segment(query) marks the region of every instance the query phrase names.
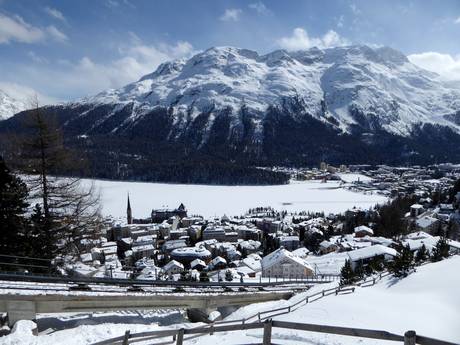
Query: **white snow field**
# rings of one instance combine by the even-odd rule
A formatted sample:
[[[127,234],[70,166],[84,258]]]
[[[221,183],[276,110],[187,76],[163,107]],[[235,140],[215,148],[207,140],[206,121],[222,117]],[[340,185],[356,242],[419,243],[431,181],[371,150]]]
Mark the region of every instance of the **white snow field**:
[[[341,188],[339,182],[322,183],[318,181],[294,182],[285,185],[263,186],[232,186],[198,185],[155,183],[135,182],[122,182],[99,180],[83,180],[87,184],[94,183],[101,193],[102,213],[107,216],[111,215],[116,218],[126,216],[126,200],[129,193],[134,218],[147,218],[153,208],[177,208],[182,202],[187,207],[189,215],[201,215],[205,217],[223,216],[225,214],[229,216],[243,215],[248,209],[261,206],[270,206],[278,210],[297,211],[323,211],[327,214],[343,212],[355,206],[367,209],[378,203],[384,203],[387,199],[381,195],[358,193]]]
[[[402,335],[408,330],[415,330],[418,334],[460,344],[460,277],[457,273],[460,269],[460,257],[456,256],[447,260],[417,268],[417,272],[401,280],[390,277],[384,278],[374,286],[357,288],[355,293],[337,296],[333,295],[304,306],[289,314],[278,316],[273,319],[284,321],[383,330]],[[272,342],[278,344],[310,344],[321,345],[332,344],[337,345],[366,344],[399,344],[394,342],[325,334],[321,333],[286,330],[275,328],[272,334]],[[262,342],[262,329],[237,332],[229,332],[203,337],[194,343],[201,345],[229,344],[245,344]],[[254,314],[260,311],[283,307],[283,301],[277,304],[263,305],[254,304],[240,309],[228,318],[237,319]],[[306,293],[308,295],[329,287],[329,283],[327,286],[318,286]],[[291,301],[296,302],[300,296],[294,296]]]

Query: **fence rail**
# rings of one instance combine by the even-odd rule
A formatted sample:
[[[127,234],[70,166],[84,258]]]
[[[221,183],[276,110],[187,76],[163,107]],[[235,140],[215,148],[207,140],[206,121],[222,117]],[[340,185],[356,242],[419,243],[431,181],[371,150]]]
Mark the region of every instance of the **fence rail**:
[[[172,341],[164,341],[155,345],[175,343],[177,345],[183,345],[184,341],[194,338],[198,335],[205,334],[211,334],[223,332],[238,331],[254,329],[263,329],[263,341],[262,345],[271,345],[272,331],[273,328],[278,328],[330,334],[382,340],[403,342],[406,345],[420,344],[421,345],[457,345],[449,342],[418,335],[413,330],[407,331],[404,335],[400,335],[381,330],[364,329],[324,325],[278,321],[269,319],[263,322],[258,322],[246,324],[228,325],[209,327],[201,327],[186,329],[167,330],[152,332],[144,332],[132,334],[128,331],[122,336],[92,344],[95,345],[103,345],[118,344],[127,345],[131,343],[168,337],[173,337]],[[193,336],[185,339],[184,335],[191,335]]]

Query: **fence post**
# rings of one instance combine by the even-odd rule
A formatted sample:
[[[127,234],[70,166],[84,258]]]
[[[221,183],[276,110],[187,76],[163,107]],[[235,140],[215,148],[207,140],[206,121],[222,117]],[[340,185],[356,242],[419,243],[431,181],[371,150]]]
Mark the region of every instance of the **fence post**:
[[[123,342],[122,344],[124,345],[128,345],[128,340],[130,336],[130,330],[127,330],[125,333],[124,337]]]
[[[323,289],[322,291],[322,295],[324,298],[325,294],[325,291]]]
[[[211,324],[210,329],[210,335],[213,335],[214,331],[214,324],[215,323]]]
[[[309,301],[309,296],[307,296],[305,301],[306,303],[307,305]]]
[[[416,332],[412,330],[408,330],[410,331],[406,331],[404,335],[404,345],[416,345]]]
[[[271,345],[271,339],[272,325],[272,321],[271,319],[264,321],[263,341],[263,345]]]
[[[260,312],[258,312],[258,317],[259,323],[261,319],[260,315]]]
[[[176,345],[183,345],[184,329],[182,328],[178,330],[177,336]]]

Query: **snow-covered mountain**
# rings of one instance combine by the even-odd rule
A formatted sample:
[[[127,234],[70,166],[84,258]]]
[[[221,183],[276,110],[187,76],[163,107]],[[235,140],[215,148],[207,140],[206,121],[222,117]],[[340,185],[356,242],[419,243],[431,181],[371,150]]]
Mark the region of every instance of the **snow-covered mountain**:
[[[403,54],[388,47],[373,49],[366,46],[351,46],[320,50],[316,48],[303,51],[289,52],[280,50],[264,55],[249,50],[230,47],[212,48],[187,60],[183,59],[162,64],[156,71],[120,89],[106,91],[80,102],[95,106],[115,104],[121,106],[132,103],[132,113],[124,122],[136,121],[156,107],[173,107],[173,114],[188,113],[192,119],[202,112],[230,109],[235,115],[244,104],[257,120],[262,120],[269,106],[279,106],[290,99],[295,99],[302,103],[306,113],[324,121],[333,117],[332,123],[347,132],[352,125],[373,127],[380,126],[386,131],[401,135],[408,135],[413,125],[421,123],[434,123],[451,127],[458,131],[460,127],[448,119],[460,110],[460,92],[445,85],[432,73],[411,64]],[[116,112],[108,112],[104,121],[110,120]]]
[[[387,47],[350,46],[325,49],[314,48],[302,51],[290,52],[280,50],[264,55],[249,50],[230,47],[211,48],[192,57],[162,64],[155,71],[124,87],[105,91],[93,96],[62,105],[44,107],[61,123],[68,142],[86,150],[100,169],[102,178],[109,171],[116,171],[117,176],[123,174],[124,169],[141,169],[144,175],[152,176],[152,164],[205,161],[208,167],[217,161],[256,165],[316,164],[323,159],[331,163],[386,163],[393,164],[412,163],[423,164],[446,161],[460,161],[460,90],[441,81],[438,75],[415,66],[401,53]],[[20,114],[0,125],[0,131],[18,129]]]
[[[27,108],[26,107],[25,103],[19,100],[13,98],[1,90],[0,91],[0,121],[3,120],[7,119],[21,111],[25,110]]]

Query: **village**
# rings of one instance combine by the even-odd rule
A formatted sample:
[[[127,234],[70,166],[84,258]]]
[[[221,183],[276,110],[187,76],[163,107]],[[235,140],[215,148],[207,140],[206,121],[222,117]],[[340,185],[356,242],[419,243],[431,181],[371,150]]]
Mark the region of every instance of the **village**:
[[[105,236],[95,240],[85,240],[86,252],[81,254],[79,260],[67,261],[61,269],[64,274],[74,276],[151,280],[264,282],[272,280],[325,279],[339,279],[343,267],[348,260],[353,269],[359,268],[370,273],[376,270],[382,270],[386,263],[393,261],[403,246],[415,254],[423,246],[429,255],[441,239],[445,237],[451,254],[460,252],[459,232],[460,226],[460,193],[456,193],[450,201],[448,195],[460,175],[457,166],[443,166],[441,174],[438,166],[432,169],[414,167],[404,168],[355,166],[335,168],[321,162],[319,169],[297,171],[292,175],[319,179],[324,183],[331,179],[341,179],[351,190],[362,193],[381,193],[405,202],[405,207],[397,203],[388,208],[407,207],[398,223],[400,230],[382,231],[382,224],[373,221],[384,222],[383,210],[353,208],[342,214],[298,213],[279,212],[270,207],[260,207],[248,210],[245,215],[207,219],[199,215],[189,215],[184,204],[172,209],[153,209],[149,217],[142,219],[133,219],[130,199],[128,195],[125,222],[107,220]],[[347,178],[359,173],[359,178],[350,183]]]

